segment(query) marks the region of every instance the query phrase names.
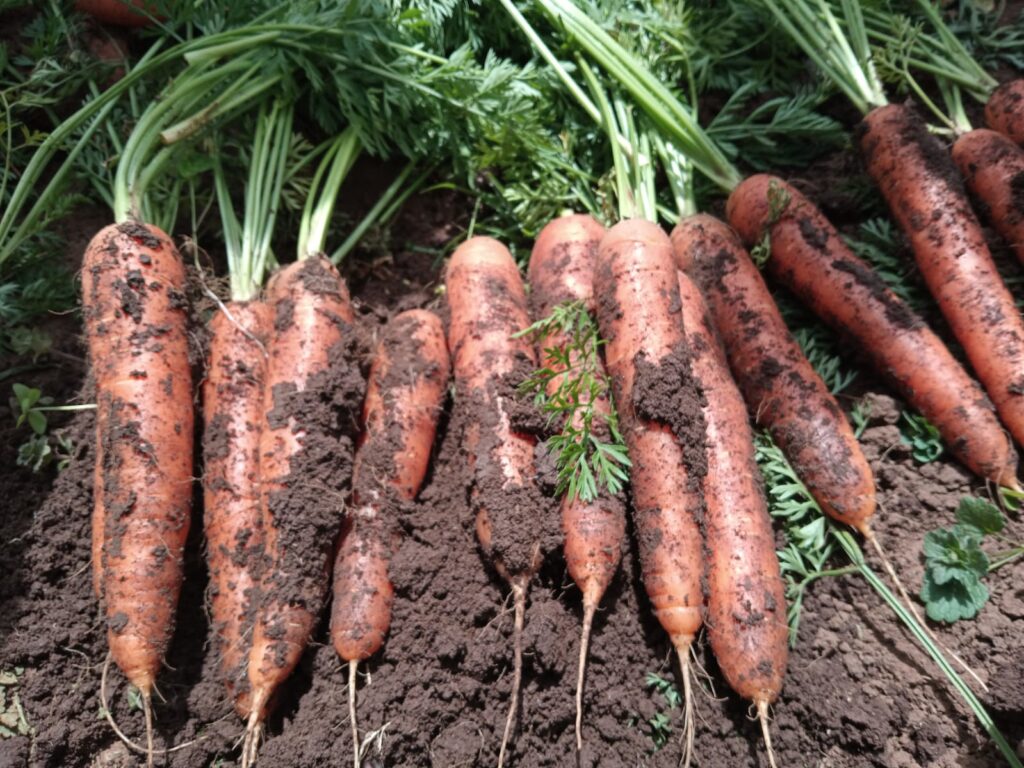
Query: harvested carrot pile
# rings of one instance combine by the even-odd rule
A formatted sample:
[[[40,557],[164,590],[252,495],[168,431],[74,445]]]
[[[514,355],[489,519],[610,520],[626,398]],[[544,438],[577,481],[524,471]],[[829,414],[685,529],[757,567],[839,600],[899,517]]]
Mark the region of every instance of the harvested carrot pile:
[[[601,4],[580,0],[252,3],[232,7],[140,1],[3,6],[0,204],[0,492],[0,766],[225,766],[802,766],[813,753],[828,765],[1021,765],[1024,748],[1022,450],[1024,232],[1024,6],[923,0]]]

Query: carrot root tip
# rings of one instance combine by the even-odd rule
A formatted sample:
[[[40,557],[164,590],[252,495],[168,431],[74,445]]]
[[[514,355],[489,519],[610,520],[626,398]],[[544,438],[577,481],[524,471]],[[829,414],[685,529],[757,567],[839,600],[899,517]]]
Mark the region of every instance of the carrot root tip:
[[[575,721],[577,752],[582,751],[583,742],[582,735],[583,693],[588,646],[594,617],[596,610],[596,602],[587,602],[584,607],[583,622],[582,626],[576,694],[576,723]]]
[[[499,753],[497,767],[503,768],[509,740],[516,717],[518,708],[518,699],[521,685],[522,673],[522,637],[525,620],[526,586],[520,578],[512,582],[512,591],[515,607],[515,619],[513,639],[514,651],[514,669],[510,703]]]
[[[677,647],[677,652],[683,685],[683,748],[684,752],[681,764],[683,768],[689,768],[692,759],[695,736],[695,726],[694,705],[691,686],[691,674],[689,658],[690,644],[685,647]]]
[[[777,768],[774,752],[772,744],[769,723],[768,701],[764,699],[756,700],[757,716],[760,723],[770,768]]]
[[[360,768],[360,748],[358,734],[358,729],[356,715],[356,695],[357,673],[358,660],[349,660],[349,688],[348,695],[349,711],[353,749],[353,762],[354,768]]]

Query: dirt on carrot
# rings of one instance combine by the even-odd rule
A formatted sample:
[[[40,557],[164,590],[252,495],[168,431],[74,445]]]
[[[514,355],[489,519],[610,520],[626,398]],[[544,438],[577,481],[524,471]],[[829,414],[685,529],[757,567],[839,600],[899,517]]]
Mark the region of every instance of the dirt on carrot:
[[[509,697],[511,611],[501,605],[508,589],[483,564],[466,495],[466,458],[455,421],[439,427],[440,448],[419,500],[400,515],[404,538],[391,563],[395,595],[393,629],[381,654],[365,663],[371,679],[359,681],[359,714],[363,733],[380,732],[383,755],[372,748],[366,765],[494,765]],[[18,671],[14,685],[0,678],[8,702],[15,692],[35,735],[0,739],[0,765],[82,768],[131,761],[97,712],[100,668],[105,654],[105,630],[96,613],[88,571],[92,416],[52,420],[74,438],[79,457],[62,473],[34,475],[13,464],[19,439],[4,398],[0,408],[0,493],[6,501],[0,534],[0,672]],[[774,706],[773,735],[780,765],[801,765],[811,753],[845,768],[956,764],[965,760],[986,768],[1003,764],[977,726],[860,579],[821,579],[810,588],[782,699]],[[639,579],[635,539],[631,531],[621,564],[596,616],[584,696],[587,730],[580,766],[678,765],[680,712],[644,681],[648,671],[672,681],[671,644],[652,614]],[[155,701],[157,748],[197,741],[166,758],[166,768],[205,768],[236,765],[238,727],[220,679],[203,602],[208,581],[202,551],[201,503],[196,497],[178,623],[159,685],[168,702]],[[581,602],[560,557],[551,556],[534,580],[525,632],[522,713],[511,762],[524,768],[559,768],[575,764],[574,701]],[[935,524],[949,525],[960,496],[985,489],[949,458],[919,466],[900,445],[897,424],[902,403],[875,396],[862,442],[879,484],[879,536],[917,542]],[[346,672],[329,642],[325,619],[270,717],[260,760],[277,768],[307,768],[330,755],[347,755]],[[976,620],[936,628],[944,643],[984,674],[992,692],[984,700],[1013,745],[1024,739],[1024,691],[1019,668],[1019,639],[1024,631],[1024,591],[1010,566],[989,577],[992,599]],[[352,281],[360,323],[369,336],[391,312],[428,303],[437,274],[422,253],[396,249],[384,276]],[[761,732],[739,696],[718,700],[698,694],[697,739],[704,768],[755,765]],[[434,202],[397,226],[395,239],[435,245],[463,208]],[[114,718],[136,739],[142,739],[141,722],[115,669],[108,684]],[[82,384],[82,369],[63,361],[55,374],[39,383],[60,402],[75,399]],[[910,585],[920,581],[919,549],[908,545],[891,554]],[[76,329],[59,326],[58,350],[81,357]],[[652,719],[664,714],[671,729],[666,745],[656,752]],[[718,692],[726,685],[706,648],[699,655]],[[855,394],[886,391],[879,381],[863,370]]]

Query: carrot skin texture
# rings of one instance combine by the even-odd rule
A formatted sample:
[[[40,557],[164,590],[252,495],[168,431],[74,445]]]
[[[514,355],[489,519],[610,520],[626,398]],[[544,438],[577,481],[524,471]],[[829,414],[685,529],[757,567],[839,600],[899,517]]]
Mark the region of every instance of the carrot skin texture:
[[[373,360],[364,405],[364,434],[353,465],[353,507],[345,521],[334,566],[331,638],[338,655],[347,662],[367,659],[381,647],[390,624],[393,589],[387,573],[393,546],[395,501],[410,501],[416,496],[426,474],[439,415],[444,403],[450,367],[443,327],[437,315],[423,310],[412,310],[399,314],[386,328]],[[415,339],[415,350],[402,347],[409,338]],[[382,477],[379,462],[392,470]]]
[[[755,420],[771,433],[826,514],[867,534],[876,506],[875,484],[871,469],[847,419],[789,331],[763,279],[735,232],[729,226],[708,214],[697,214],[680,221],[671,234],[677,266],[694,277],[700,286],[728,356],[729,366]]]
[[[692,354],[692,371],[705,396],[707,474],[704,479],[706,560],[708,584],[707,633],[717,661],[731,688],[752,702],[774,702],[781,690],[788,657],[788,630],[784,590],[760,473],[756,463],[753,438],[743,397],[732,377],[699,288],[684,272],[678,272],[684,331]]]
[[[183,574],[183,550],[190,523],[193,464],[193,397],[187,338],[183,262],[169,237],[157,228],[133,222],[107,226],[96,235],[86,249],[82,274],[83,305],[91,364],[97,387],[97,474],[101,475],[93,524],[94,568],[101,569],[100,585],[106,611],[109,645],[113,658],[131,682],[148,698],[170,641]]]
[[[1019,145],[1024,146],[1024,79],[1016,79],[1003,84],[996,89],[990,96],[985,107],[985,121],[988,127],[1006,136]]]
[[[281,540],[281,532],[309,526],[301,520],[275,520],[274,497],[287,500],[295,494],[318,495],[290,476],[300,458],[307,433],[294,413],[276,414],[280,393],[308,391],[317,376],[331,368],[331,349],[345,338],[354,320],[348,290],[334,266],[323,256],[313,256],[288,266],[276,273],[267,286],[267,301],[275,310],[275,327],[271,339],[264,392],[264,420],[260,441],[260,472],[264,494],[261,502],[266,560],[248,672],[253,695],[253,715],[260,721],[266,716],[269,695],[291,674],[310,638],[329,588],[329,564],[337,527],[319,550],[295,552],[288,549],[296,542]]]
[[[771,238],[771,256],[766,266],[772,276],[796,294],[823,321],[854,340],[876,369],[891,381],[898,393],[938,428],[952,454],[977,475],[1011,487],[1016,484],[1017,455],[997,419],[988,397],[953,357],[939,338],[902,302],[866,264],[851,252],[822,213],[796,189],[775,177],[761,174],[749,177],[734,190],[727,204],[729,222],[747,244],[756,243],[767,227]],[[788,195],[789,204],[778,220],[771,224],[769,193],[771,184]]]
[[[1024,321],[996,268],[983,233],[971,207],[956,168],[936,137],[928,133],[918,115],[905,105],[890,105],[873,110],[865,119],[860,145],[869,171],[885,197],[892,212],[909,239],[921,273],[999,415],[1018,444],[1024,444]]]
[[[450,258],[446,274],[447,293],[451,314],[448,338],[456,384],[460,393],[481,398],[493,412],[495,420],[491,437],[483,434],[489,425],[474,423],[468,425],[466,440],[471,462],[478,471],[482,452],[488,452],[487,462],[500,469],[501,491],[533,485],[535,436],[513,430],[508,406],[498,391],[497,382],[503,376],[513,373],[518,362],[526,361],[535,369],[536,359],[528,339],[511,337],[529,325],[525,293],[519,272],[508,250],[498,241],[485,237],[474,237],[462,244]],[[476,530],[481,546],[491,559],[502,578],[511,583],[527,583],[540,564],[541,556],[539,542],[525,555],[519,552],[514,561],[508,561],[495,550],[486,498],[477,498]]]
[[[981,203],[980,210],[1006,242],[1013,248],[1019,260],[1024,264],[1024,150],[1004,135],[987,129],[977,129],[963,134],[953,145],[952,156],[973,196]]]
[[[259,561],[262,548],[262,520],[259,446],[264,414],[264,391],[267,363],[266,350],[272,323],[271,308],[262,301],[228,303],[226,312],[217,312],[210,322],[211,339],[206,379],[203,386],[204,420],[204,529],[207,541],[207,562],[210,575],[210,610],[222,677],[239,716],[247,719],[250,708],[247,669],[259,575]]]
[[[606,229],[591,216],[576,214],[555,219],[542,229],[533,247],[528,269],[533,317],[537,319],[548,316],[555,307],[565,302],[582,301],[590,314],[596,310],[593,293],[594,269],[598,247]],[[584,605],[596,605],[601,599],[619,566],[625,534],[625,514],[622,500],[605,494],[591,502],[566,498],[561,504],[565,559],[569,573],[584,595]],[[540,346],[566,348],[571,340],[567,334],[555,333],[548,336]],[[605,398],[593,403],[594,412],[602,423],[610,412],[610,404]],[[562,383],[564,375],[551,378],[547,388],[548,394],[553,395]],[[576,428],[581,427],[582,414],[576,414]]]
[[[701,505],[698,483],[690,483],[682,447],[668,424],[638,415],[635,400],[639,360],[658,366],[685,345],[677,278],[669,238],[656,224],[641,220],[625,220],[612,227],[600,244],[594,289],[598,298],[597,313],[602,335],[607,341],[604,361],[612,379],[613,393],[623,434],[632,463],[631,476],[635,526],[637,530],[643,581],[655,614],[676,647],[689,647],[702,623],[703,608],[701,536],[695,516]]]

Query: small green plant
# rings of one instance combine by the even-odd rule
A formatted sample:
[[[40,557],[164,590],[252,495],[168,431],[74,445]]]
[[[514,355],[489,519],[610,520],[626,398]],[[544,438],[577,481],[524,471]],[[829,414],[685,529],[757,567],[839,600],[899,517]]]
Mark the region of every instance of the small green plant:
[[[944,448],[939,430],[923,416],[905,411],[901,414],[900,426],[901,442],[910,446],[913,458],[920,463],[929,463],[936,460],[942,455]]]
[[[49,424],[46,413],[50,411],[70,411],[85,410],[95,408],[93,404],[52,406],[53,398],[43,395],[41,389],[33,388],[16,382],[12,387],[13,395],[9,400],[11,410],[16,420],[16,427],[28,426],[33,433],[19,446],[16,461],[16,465],[30,468],[34,472],[38,472],[56,462],[59,471],[66,467],[74,455],[74,443],[68,436],[60,432],[47,434]]]
[[[988,600],[989,592],[982,580],[995,569],[1014,561],[1024,555],[1024,543],[1014,541],[1002,535],[1006,523],[998,507],[986,500],[972,497],[964,497],[960,502],[956,514],[957,523],[950,528],[940,528],[927,533],[924,540],[925,570],[921,593],[928,617],[936,621],[952,622],[974,617]],[[991,555],[982,549],[981,544],[987,535],[1009,545],[1009,549]]]
[[[682,698],[675,684],[670,680],[664,678],[653,672],[648,672],[645,679],[646,687],[661,695],[670,709],[659,711],[647,720],[651,739],[654,744],[654,751],[658,751],[668,743],[672,732],[670,711],[679,708],[682,704]]]
[[[554,333],[570,339],[566,347],[544,346],[542,366],[519,386],[520,393],[532,395],[537,406],[546,414],[549,425],[560,425],[560,431],[548,439],[547,447],[555,458],[558,472],[558,493],[565,493],[570,499],[595,500],[603,490],[611,494],[619,493],[628,479],[627,469],[630,462],[613,407],[604,413],[595,408],[596,402],[605,401],[611,406],[609,395],[610,382],[600,363],[599,350],[603,343],[596,323],[580,300],[557,305],[549,315],[520,332],[515,337],[527,337],[542,345]],[[558,386],[554,393],[548,394],[548,385],[557,378]]]
[[[16,382],[12,387],[14,395],[10,400],[10,406],[16,418],[16,427],[20,427],[27,422],[28,425],[36,435],[44,435],[47,429],[47,418],[44,412],[53,402],[52,398],[43,396],[40,389],[32,388]]]

